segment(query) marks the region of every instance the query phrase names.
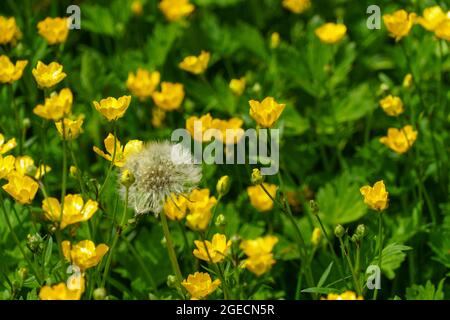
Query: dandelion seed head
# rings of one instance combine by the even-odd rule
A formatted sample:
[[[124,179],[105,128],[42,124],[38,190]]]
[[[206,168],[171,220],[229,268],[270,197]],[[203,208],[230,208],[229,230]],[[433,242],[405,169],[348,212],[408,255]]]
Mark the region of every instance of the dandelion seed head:
[[[135,182],[129,189],[128,202],[130,207],[134,209],[137,215],[152,212],[156,215],[159,214],[167,197],[172,193],[176,195],[187,194],[200,182],[202,175],[200,166],[194,164],[193,157],[189,150],[180,144],[174,144],[167,141],[162,142],[150,142],[139,152],[129,157],[126,161],[122,169],[131,171],[135,177]],[[125,198],[125,187],[121,186],[121,191],[122,197]]]

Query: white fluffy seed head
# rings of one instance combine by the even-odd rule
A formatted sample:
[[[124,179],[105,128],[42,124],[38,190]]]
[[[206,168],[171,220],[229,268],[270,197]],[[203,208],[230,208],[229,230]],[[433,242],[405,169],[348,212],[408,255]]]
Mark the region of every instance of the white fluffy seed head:
[[[150,142],[138,153],[131,156],[126,160],[124,165],[121,170],[128,170],[132,172],[136,179],[133,185],[129,189],[128,204],[135,210],[136,214],[141,214],[152,212],[156,215],[160,213],[166,199],[173,193],[177,195],[189,193],[200,182],[202,175],[201,170],[201,166],[193,164],[193,157],[189,150],[184,147],[180,144],[173,144],[167,141],[162,142]],[[125,198],[125,187],[121,186],[121,196]]]

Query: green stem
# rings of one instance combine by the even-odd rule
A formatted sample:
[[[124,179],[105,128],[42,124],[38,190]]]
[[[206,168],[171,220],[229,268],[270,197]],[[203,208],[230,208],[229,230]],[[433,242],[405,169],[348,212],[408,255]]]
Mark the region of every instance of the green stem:
[[[9,219],[2,193],[0,191],[0,201],[2,204],[2,210],[9,230],[17,246],[21,252],[27,263],[29,267],[33,272],[39,284],[42,284],[42,280],[33,263],[29,257],[26,254],[20,243],[20,242]]]
[[[181,282],[182,284],[183,278],[179,265],[174,247],[174,246],[168,225],[166,216],[165,215],[164,210],[161,210],[160,215],[161,219],[161,223],[165,239],[166,239],[166,245],[168,252],[169,257],[172,267],[173,271],[175,274],[177,281],[177,286],[181,295],[183,296],[183,292]]]
[[[15,115],[16,125],[16,134],[18,141],[19,150],[19,154],[23,154],[23,135],[22,122],[20,116],[20,111],[17,107],[14,94],[13,84],[11,83],[8,87],[10,95],[11,101],[11,106],[13,110],[13,114]]]
[[[124,225],[127,213],[128,205],[129,192],[129,188],[127,186],[125,189],[125,202],[123,211],[120,223],[116,229],[110,250],[106,262],[102,280],[101,287],[105,287],[106,281],[109,271],[112,260],[113,253],[116,246],[119,238],[123,230]]]
[[[382,262],[382,251],[383,247],[382,234],[382,215],[380,211],[378,220],[379,224],[378,237],[378,247],[379,251],[378,264],[379,269],[381,270]],[[374,288],[373,300],[375,300],[377,299],[378,289]]]
[[[341,274],[341,278],[345,276],[343,271],[342,268],[341,264],[335,251],[332,244],[327,232],[323,224],[319,215],[317,214],[315,215],[318,221],[323,233],[325,237],[329,248],[332,254],[334,262],[338,269],[340,274]]]
[[[352,274],[353,279],[354,283],[355,289],[356,290],[358,295],[361,295],[361,291],[359,282],[355,272],[355,270],[352,263],[350,259],[349,252],[348,252],[342,239],[343,238],[339,238],[343,254],[344,255],[346,259]]]
[[[214,223],[216,214],[217,208],[223,196],[219,195],[216,203],[213,209],[212,213],[212,217],[209,222],[208,226],[206,230],[206,238],[208,237],[209,233],[210,230],[213,223]]]
[[[216,270],[216,272],[220,279],[222,284],[222,287],[224,295],[224,299],[227,300],[229,299],[229,294],[227,285],[225,279],[224,275],[219,265],[215,263],[212,259],[208,249],[204,235],[201,233],[200,233],[204,247],[208,257],[209,261],[214,267]]]
[[[97,197],[97,199],[100,199],[102,193],[106,185],[110,175],[112,171],[115,164],[117,150],[117,128],[116,123],[117,122],[113,121],[113,125],[114,145],[113,152],[112,156],[111,163],[108,169],[107,174],[105,178],[104,182],[99,190]]]
[[[59,223],[61,223],[63,219],[64,211],[64,202],[66,193],[67,173],[67,145],[66,134],[64,117],[61,121],[62,125],[62,135],[63,153],[62,176],[61,197],[61,212],[60,219]]]

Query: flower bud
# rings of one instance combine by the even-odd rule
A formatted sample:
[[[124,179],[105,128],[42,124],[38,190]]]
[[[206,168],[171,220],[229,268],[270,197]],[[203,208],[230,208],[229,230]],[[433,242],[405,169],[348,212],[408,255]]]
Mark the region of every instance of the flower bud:
[[[223,226],[226,224],[226,219],[224,215],[223,214],[219,214],[221,215],[218,215],[215,221],[215,225],[218,227]]]
[[[24,130],[25,129],[26,129],[30,128],[31,124],[31,122],[29,118],[24,118],[22,122]]]
[[[321,229],[319,228],[314,228],[314,229],[311,236],[311,241],[312,245],[316,247],[320,244],[322,237]]]
[[[335,227],[335,228],[334,232],[336,237],[338,238],[342,238],[344,236],[345,232],[345,230],[343,226],[339,224]]]
[[[28,269],[24,267],[21,267],[17,272],[20,278],[20,279],[25,280],[25,279],[28,275]]]
[[[72,178],[76,178],[78,175],[78,169],[74,166],[70,166],[69,170],[70,174],[70,175]]]
[[[281,40],[280,38],[280,34],[277,32],[272,32],[270,41],[271,39],[270,47],[273,49],[277,48],[279,45]]]
[[[173,275],[168,275],[167,278],[167,286],[170,288],[176,288],[177,286],[177,280],[175,276]]]
[[[106,298],[106,292],[105,288],[96,288],[93,293],[93,296],[94,300],[105,300]]]
[[[135,181],[135,178],[132,172],[131,172],[127,169],[121,172],[123,173],[121,175],[120,182],[125,188],[129,188]]]
[[[251,180],[252,184],[257,185],[259,185],[263,183],[264,181],[264,176],[263,176],[258,168],[256,168],[252,170]]]
[[[403,82],[403,87],[406,88],[410,88],[412,85],[413,80],[412,75],[413,74],[409,73],[404,77]]]
[[[42,237],[37,233],[33,234],[34,235],[28,234],[27,237],[27,247],[34,253],[38,253],[41,249],[43,243],[42,242]]]
[[[367,233],[367,229],[364,224],[359,224],[361,225],[358,225],[356,229],[355,234],[359,236],[360,239],[364,238]]]
[[[317,202],[313,200],[310,200],[310,207],[312,214],[317,215],[319,214],[319,207]]]
[[[230,189],[231,183],[230,179],[228,175],[224,175],[226,176],[222,176],[218,181],[216,187],[217,192],[219,195],[220,196],[224,196],[228,193]]]

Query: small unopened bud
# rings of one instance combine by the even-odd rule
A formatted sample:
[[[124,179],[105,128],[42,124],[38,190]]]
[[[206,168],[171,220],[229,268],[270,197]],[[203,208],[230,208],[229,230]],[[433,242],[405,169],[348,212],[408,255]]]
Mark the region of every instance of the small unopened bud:
[[[129,188],[135,181],[135,178],[132,172],[127,169],[125,169],[122,173],[121,175],[120,182],[125,188]]]
[[[93,293],[93,296],[94,300],[105,300],[106,298],[106,292],[105,288],[96,288]]]
[[[224,175],[226,176],[222,176],[218,181],[216,187],[217,192],[219,195],[220,196],[224,196],[228,193],[230,189],[231,183],[230,179],[228,175]]]
[[[360,239],[364,238],[367,233],[367,229],[365,225],[363,224],[359,224],[361,225],[358,225],[356,229],[355,234],[359,236]]]
[[[259,169],[256,168],[252,170],[251,180],[252,184],[257,185],[259,185],[263,183],[264,181],[264,177],[261,173]]]
[[[311,242],[315,247],[319,245],[321,241],[322,237],[321,229],[319,228],[314,228],[314,229],[311,236]]]
[[[17,272],[20,278],[20,279],[25,280],[25,279],[28,275],[28,269],[24,267],[21,267]]]
[[[26,129],[30,128],[31,124],[31,122],[29,118],[24,118],[22,122],[24,130],[25,129]]]
[[[27,239],[27,246],[32,252],[36,253],[40,251],[42,242],[42,237],[38,234],[37,233],[32,235],[30,234],[28,234]]]
[[[271,41],[270,45],[272,49],[274,49],[278,47],[280,43],[281,39],[280,38],[280,34],[277,32],[273,32],[271,35]]]
[[[253,87],[252,88],[253,92],[257,93],[261,91],[262,88],[260,84],[259,83],[255,83]]]
[[[411,73],[409,73],[404,77],[403,82],[403,87],[406,88],[410,88],[412,86],[413,78]]]
[[[173,275],[168,275],[167,278],[167,286],[170,288],[176,288],[177,286],[177,280],[175,276]]]
[[[351,240],[351,241],[355,243],[355,242],[359,242],[360,240],[360,236],[355,233],[355,234],[352,235]]]
[[[215,226],[220,227],[220,226],[224,226],[226,223],[226,219],[224,215],[223,214],[219,214],[221,215],[218,215],[215,221]]]
[[[78,174],[78,169],[74,166],[70,166],[69,170],[70,174],[71,177],[73,178],[77,178]]]
[[[312,214],[317,215],[319,214],[319,207],[317,202],[313,200],[310,200],[310,207]]]
[[[167,241],[165,237],[164,236],[161,240],[161,242],[160,242],[163,247],[167,247],[166,246]]]
[[[334,232],[336,237],[338,238],[342,238],[344,236],[345,232],[345,230],[343,226],[339,224],[335,227],[335,228]]]
[[[25,174],[33,177],[35,176],[37,171],[37,167],[33,164],[26,167],[26,169]]]

